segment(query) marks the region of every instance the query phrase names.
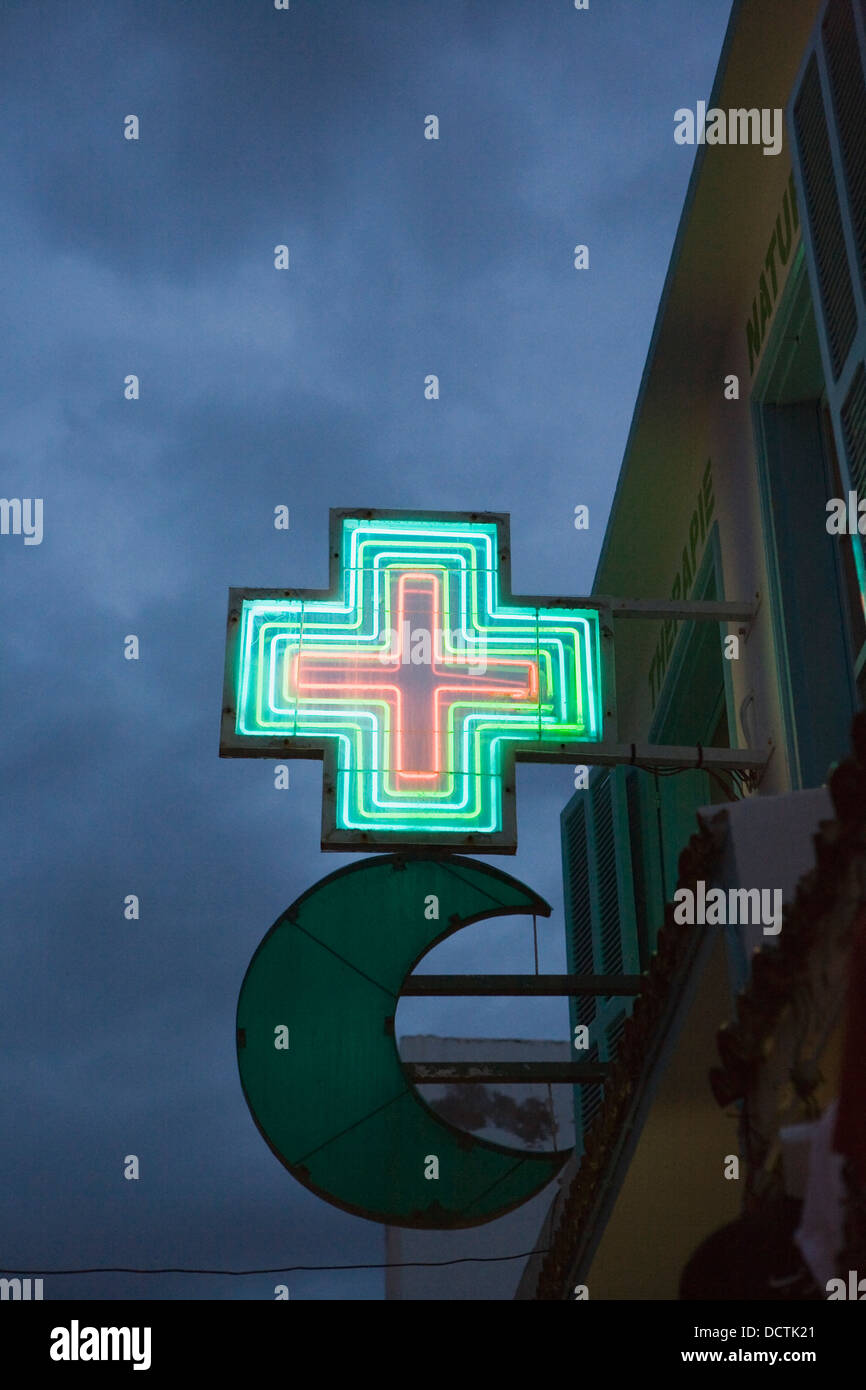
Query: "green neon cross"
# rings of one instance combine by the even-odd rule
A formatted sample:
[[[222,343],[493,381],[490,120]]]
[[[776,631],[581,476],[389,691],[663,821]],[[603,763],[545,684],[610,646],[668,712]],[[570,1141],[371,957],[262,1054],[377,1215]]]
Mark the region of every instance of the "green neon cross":
[[[601,740],[602,726],[598,611],[544,600],[521,603],[507,598],[499,545],[505,519],[332,513],[332,587],[326,596],[298,591],[232,591],[221,753],[230,755],[313,756],[326,758],[323,843],[326,847],[478,844],[477,836],[497,849],[513,845],[513,757],[559,756],[568,745]]]

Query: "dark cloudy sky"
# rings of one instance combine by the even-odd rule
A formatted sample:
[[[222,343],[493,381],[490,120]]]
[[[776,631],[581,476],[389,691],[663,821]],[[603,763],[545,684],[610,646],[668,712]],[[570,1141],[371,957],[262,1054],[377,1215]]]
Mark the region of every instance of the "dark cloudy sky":
[[[589,590],[694,153],[673,143],[673,110],[708,97],[730,8],[726,0],[596,0],[582,13],[567,0],[295,0],[281,13],[267,0],[92,0],[80,5],[5,0],[0,45],[4,114],[0,127],[2,495],[45,499],[43,544],[2,535],[2,1006],[0,1010],[0,1223],[3,1267],[320,1265],[382,1260],[382,1228],[332,1209],[292,1181],[256,1132],[238,1084],[234,1010],[245,969],[262,935],[295,896],[350,857],[319,852],[321,765],[294,763],[289,791],[275,791],[271,762],[217,758],[228,586],[325,586],[329,506],[483,509],[511,512],[515,591],[575,595]],[[542,929],[542,969],[564,966],[558,813],[572,792],[569,768],[531,766],[518,771],[519,855],[497,862],[549,898],[556,912]],[[397,1019],[403,1031],[567,1037],[564,1004],[405,1004]],[[46,1277],[45,1297],[273,1298],[274,1277]],[[527,923],[469,928],[437,962],[442,969],[531,969]],[[381,1298],[380,1272],[291,1274],[292,1298]],[[573,530],[573,507],[590,504],[590,532]],[[573,270],[575,243],[590,245],[590,271]],[[141,1180],[123,1180],[123,1155],[139,1155]],[[273,530],[273,507],[291,507],[290,531]],[[424,400],[423,378],[438,373],[442,399]],[[123,899],[140,895],[141,920],[124,921]],[[136,372],[142,399],[124,401],[123,378]],[[123,140],[123,118],[139,115],[140,141]],[[123,638],[139,636],[141,660],[124,661]],[[276,244],[290,246],[291,270],[274,270]],[[423,139],[424,116],[441,119],[439,142]]]

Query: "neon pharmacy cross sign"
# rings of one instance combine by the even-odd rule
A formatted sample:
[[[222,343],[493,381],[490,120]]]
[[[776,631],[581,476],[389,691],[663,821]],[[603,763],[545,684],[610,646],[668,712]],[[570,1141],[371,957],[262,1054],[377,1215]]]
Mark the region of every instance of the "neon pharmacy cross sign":
[[[507,852],[516,846],[513,763],[518,756],[545,760],[569,755],[567,745],[602,740],[599,610],[567,606],[555,599],[514,600],[508,593],[508,517],[337,511],[331,513],[331,591],[231,590],[221,751],[226,756],[319,757],[325,760],[322,847],[334,849],[448,845]]]

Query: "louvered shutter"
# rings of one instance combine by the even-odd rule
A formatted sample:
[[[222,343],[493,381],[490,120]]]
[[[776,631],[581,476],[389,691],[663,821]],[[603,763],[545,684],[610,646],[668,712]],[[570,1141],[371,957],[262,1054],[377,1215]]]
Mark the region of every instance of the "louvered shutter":
[[[565,895],[567,959],[570,974],[639,974],[641,967],[636,925],[635,890],[629,829],[628,789],[624,767],[593,773],[589,789],[577,793],[562,814],[563,875]],[[572,1031],[580,1023],[589,1027],[590,1049],[574,1056],[579,1060],[614,1060],[616,1043],[634,1000],[586,996],[570,1001]],[[579,1151],[588,1125],[601,1102],[603,1089],[600,1085],[575,1087],[576,1142]]]
[[[819,331],[828,403],[839,457],[848,486],[866,497],[866,240],[866,3],[862,0],[830,0],[821,12],[795,86],[789,112],[789,126],[793,133],[794,167],[800,201],[809,278]],[[862,538],[854,537],[860,573],[864,575]]]
[[[866,367],[860,363],[854,377],[851,389],[843,405],[841,415],[846,454],[852,485],[861,497],[866,495]]]
[[[623,953],[622,942],[623,895],[620,891],[613,802],[615,775],[611,773],[599,779],[594,791],[592,804],[595,847],[596,894],[598,929],[597,967],[600,973],[610,974],[621,973]],[[633,908],[633,889],[628,895],[631,899]]]
[[[813,294],[817,283],[818,297],[826,333],[832,381],[838,380],[856,334],[857,314],[853,285],[846,250],[841,208],[833,166],[829,135],[817,59],[814,53],[808,64],[795,109],[795,125],[800,152],[802,185],[810,227],[814,268]]]
[[[660,856],[654,786],[650,774],[630,767],[625,774],[626,798],[632,865],[632,873],[637,951],[641,969],[647,969],[664,909],[664,895],[660,871]]]
[[[854,246],[861,288],[866,288],[866,84],[864,80],[863,31],[866,26],[866,5],[860,0],[860,32],[852,0],[842,3],[831,3],[822,23],[826,60],[845,182],[845,188],[854,236]]]
[[[604,1085],[593,1083],[576,1088],[575,1118],[576,1122],[576,1144],[579,1150],[583,1148],[583,1140],[603,1102]],[[594,1062],[600,1060],[600,1049],[597,1041],[590,1046],[585,1055],[587,1062]]]
[[[577,795],[563,814],[562,823],[562,840],[566,921],[566,947],[569,973],[594,974],[594,959],[590,894],[589,843],[587,828],[587,792]],[[590,1024],[595,1015],[595,1002],[593,997],[582,997],[572,1001],[572,1029],[577,1024]]]

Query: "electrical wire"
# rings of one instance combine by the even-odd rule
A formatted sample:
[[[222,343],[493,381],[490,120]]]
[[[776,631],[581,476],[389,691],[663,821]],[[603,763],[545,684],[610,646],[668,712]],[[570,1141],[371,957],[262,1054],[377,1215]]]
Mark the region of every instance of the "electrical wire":
[[[481,1257],[460,1257],[448,1260],[346,1264],[342,1265],[303,1265],[241,1269],[219,1269],[176,1267],[150,1268],[122,1267],[96,1267],[61,1269],[28,1269],[20,1267],[13,1269],[0,1269],[0,1275],[49,1277],[111,1273],[153,1275],[173,1274],[242,1277],[257,1275],[304,1272],[331,1272],[401,1268],[434,1268],[466,1263],[490,1263],[511,1261],[549,1253],[549,1247],[508,1255]]]
[[[711,768],[704,764],[700,767],[684,767],[680,768],[664,767],[638,762],[634,764],[637,768],[651,773],[658,777],[680,776],[684,773],[699,770],[704,772],[719,785],[728,801],[736,801],[744,797],[746,790],[746,785],[739,770],[729,769],[720,770]],[[722,772],[731,777],[733,786],[729,786],[723,779]]]

